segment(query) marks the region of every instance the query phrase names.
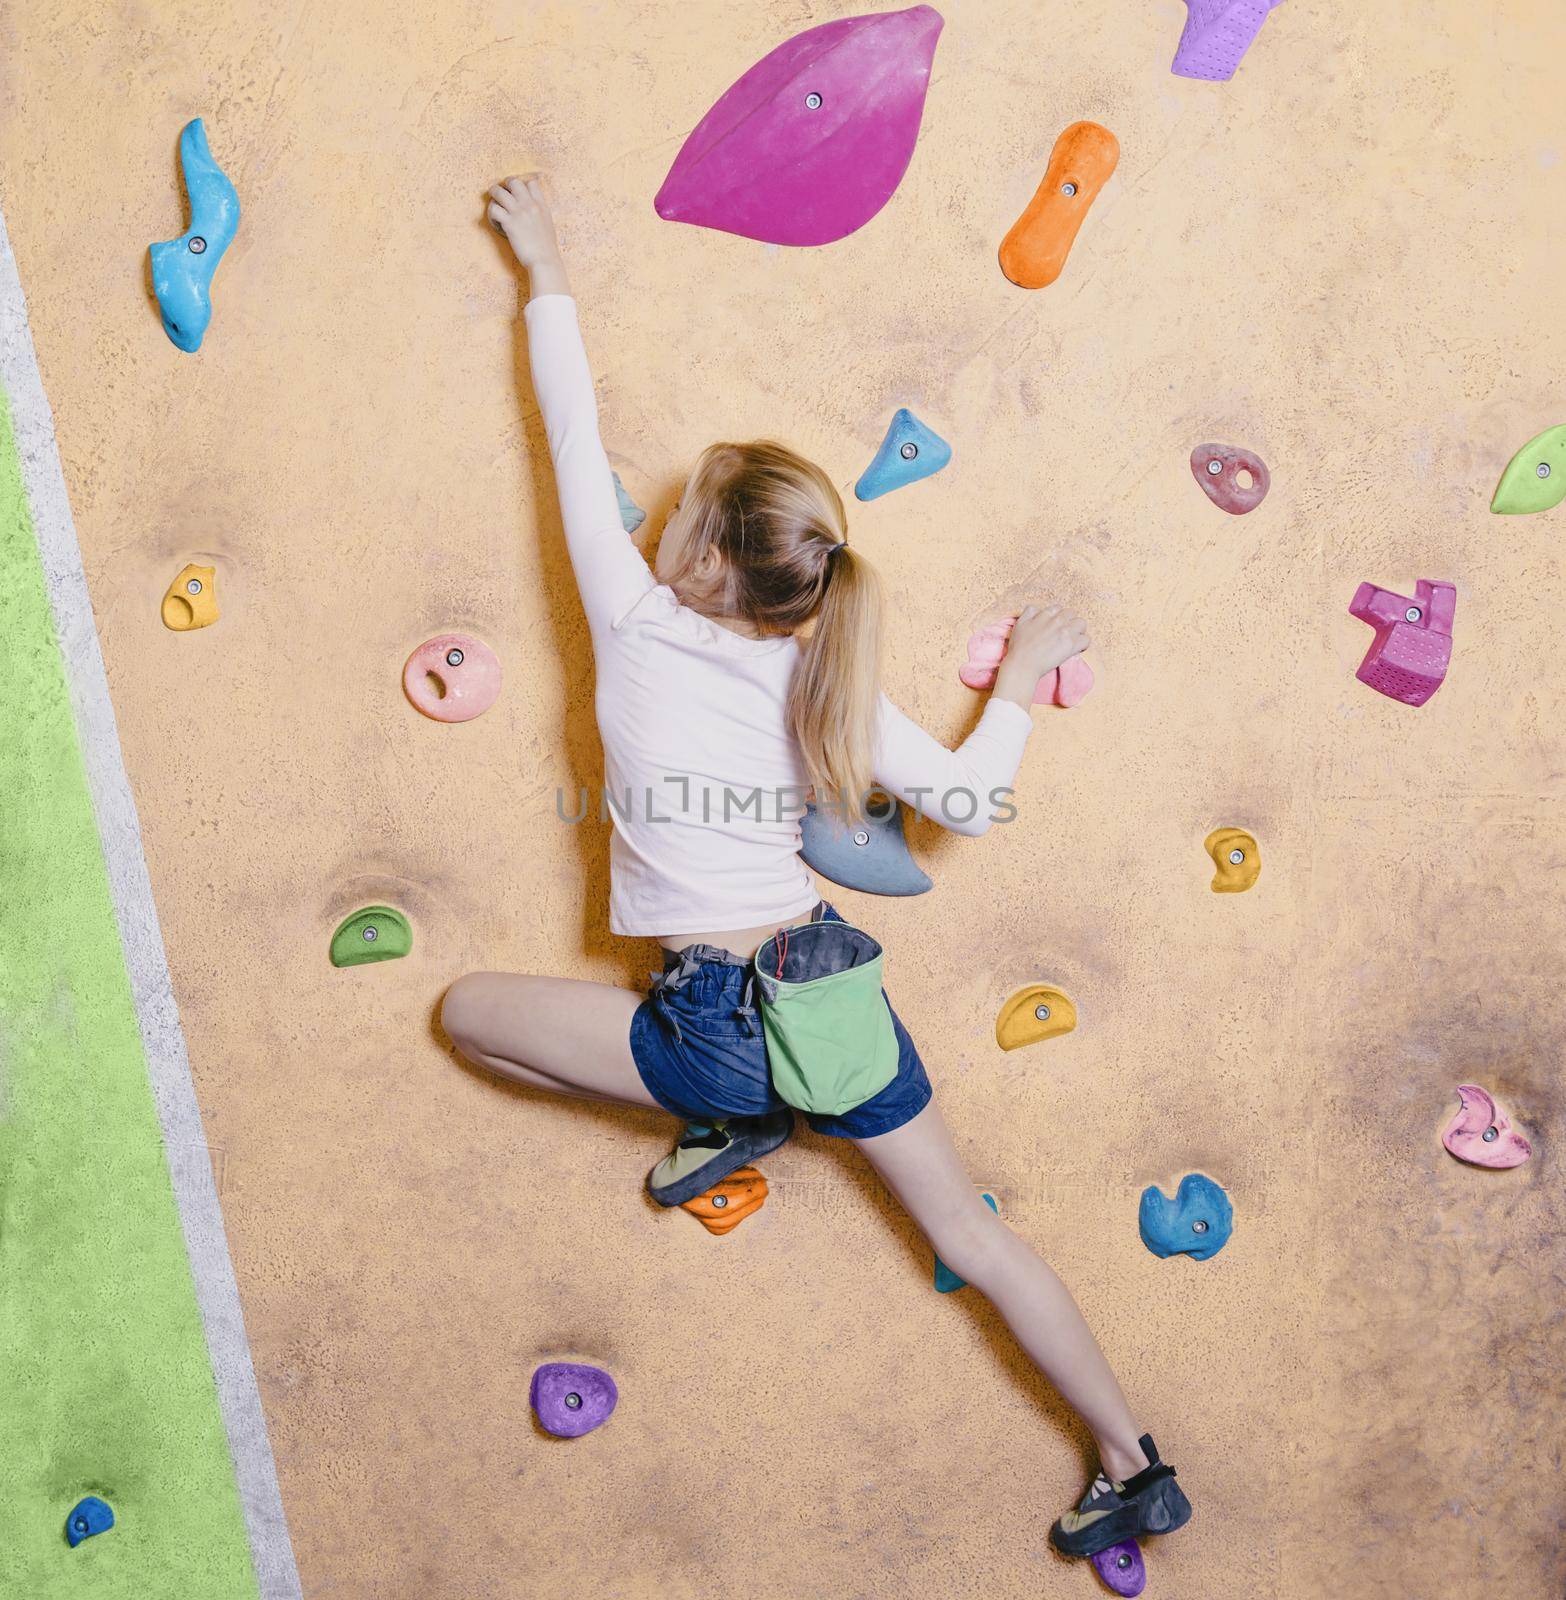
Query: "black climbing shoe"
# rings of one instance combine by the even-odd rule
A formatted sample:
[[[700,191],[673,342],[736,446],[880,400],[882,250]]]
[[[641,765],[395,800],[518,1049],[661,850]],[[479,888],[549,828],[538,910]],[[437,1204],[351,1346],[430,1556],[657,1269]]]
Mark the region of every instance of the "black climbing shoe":
[[[1123,1541],[1144,1536],[1169,1533],[1183,1526],[1191,1517],[1191,1505],[1175,1480],[1175,1469],[1162,1463],[1152,1438],[1146,1434],[1138,1441],[1150,1464],[1122,1483],[1111,1482],[1102,1471],[1090,1486],[1076,1510],[1065,1514],[1050,1530],[1051,1541],[1057,1549],[1068,1556],[1091,1556]]]
[[[690,1123],[675,1149],[652,1169],[647,1178],[647,1188],[655,1201],[664,1207],[676,1207],[706,1192],[731,1173],[784,1144],[793,1131],[793,1113],[786,1107],[760,1117],[733,1118],[714,1125]]]

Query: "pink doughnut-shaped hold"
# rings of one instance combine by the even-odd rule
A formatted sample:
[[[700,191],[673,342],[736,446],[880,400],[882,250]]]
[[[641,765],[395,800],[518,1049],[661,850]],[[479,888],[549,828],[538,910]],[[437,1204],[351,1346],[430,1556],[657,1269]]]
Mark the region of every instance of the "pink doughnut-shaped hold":
[[[402,676],[405,693],[416,709],[431,719],[447,723],[460,723],[479,717],[493,705],[501,689],[501,668],[497,657],[487,644],[472,636],[454,633],[437,636],[420,645],[409,657]]]
[[[969,636],[967,661],[959,668],[959,679],[969,688],[984,690],[993,687],[1016,617],[1011,616],[985,624]],[[1094,686],[1094,674],[1081,655],[1069,659],[1059,667],[1041,677],[1035,689],[1034,704],[1050,704],[1067,709],[1081,703]]]

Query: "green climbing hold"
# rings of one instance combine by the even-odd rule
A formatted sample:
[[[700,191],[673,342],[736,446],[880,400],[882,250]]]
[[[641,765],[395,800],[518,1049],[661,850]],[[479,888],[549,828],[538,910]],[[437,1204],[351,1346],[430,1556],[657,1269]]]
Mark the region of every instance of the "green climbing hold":
[[[407,919],[395,909],[379,905],[366,907],[354,913],[341,924],[333,935],[330,948],[330,960],[335,967],[344,967],[401,958],[409,954],[412,947],[412,931]]]
[[[1529,514],[1549,510],[1566,498],[1566,423],[1541,432],[1516,453],[1504,471],[1491,502],[1491,512],[1501,514]]]

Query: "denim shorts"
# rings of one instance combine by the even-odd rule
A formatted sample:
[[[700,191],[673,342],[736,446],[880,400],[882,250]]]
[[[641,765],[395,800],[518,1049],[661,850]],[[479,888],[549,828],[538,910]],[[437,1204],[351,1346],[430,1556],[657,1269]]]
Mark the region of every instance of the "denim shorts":
[[[655,977],[649,996],[632,1015],[630,1049],[644,1085],[657,1103],[685,1122],[710,1122],[768,1114],[785,1105],[772,1085],[764,1035],[754,1001],[751,965],[714,946],[692,945],[677,953],[665,951],[664,974]],[[866,1102],[839,1115],[804,1114],[816,1132],[831,1136],[862,1139],[887,1133],[911,1120],[932,1098],[931,1084],[908,1032],[887,1002],[898,1046],[898,1067],[894,1079]],[[844,921],[828,904],[817,913],[822,920]]]

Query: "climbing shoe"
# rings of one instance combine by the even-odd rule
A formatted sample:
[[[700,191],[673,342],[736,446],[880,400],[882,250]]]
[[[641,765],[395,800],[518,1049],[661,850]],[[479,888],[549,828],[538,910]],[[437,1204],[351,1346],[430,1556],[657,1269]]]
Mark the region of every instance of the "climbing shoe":
[[[1138,1441],[1150,1464],[1123,1482],[1113,1482],[1101,1471],[1074,1511],[1066,1513],[1050,1530],[1051,1541],[1058,1550],[1069,1556],[1088,1557],[1128,1539],[1171,1532],[1183,1526],[1191,1517],[1191,1505],[1175,1480],[1175,1469],[1161,1462],[1152,1437],[1146,1434]]]
[[[676,1207],[704,1193],[733,1172],[782,1145],[793,1132],[793,1114],[786,1106],[764,1116],[735,1118],[716,1124],[690,1123],[673,1151],[655,1166],[648,1175],[647,1186],[652,1198],[663,1207]]]

